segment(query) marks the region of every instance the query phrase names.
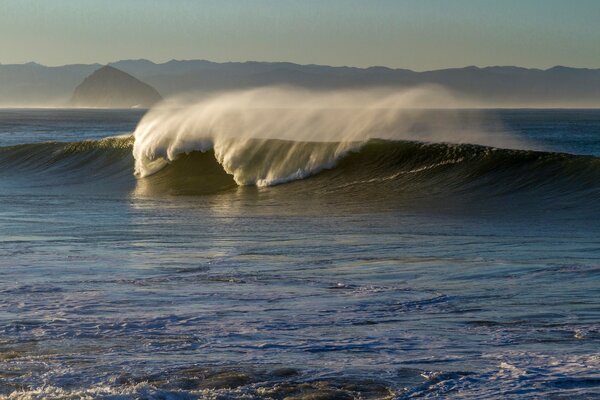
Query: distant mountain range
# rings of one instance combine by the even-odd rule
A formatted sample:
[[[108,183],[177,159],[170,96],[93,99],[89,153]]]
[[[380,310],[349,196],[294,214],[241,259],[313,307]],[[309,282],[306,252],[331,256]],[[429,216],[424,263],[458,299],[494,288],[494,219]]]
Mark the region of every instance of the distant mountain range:
[[[440,85],[481,106],[502,107],[600,107],[600,69],[588,69],[557,66],[546,70],[521,68],[508,66],[479,68],[475,66],[422,72],[382,67],[361,68],[295,64],[284,62],[237,62],[217,63],[203,60],[173,61],[158,64],[143,59],[117,61],[109,65],[127,73],[155,88],[164,97],[192,91],[205,95],[225,90],[281,84],[320,89],[378,87],[405,88],[428,84]],[[76,64],[57,67],[49,67],[34,63],[14,65],[0,65],[0,106],[58,106],[67,104],[75,89],[84,79],[103,66],[99,64]]]

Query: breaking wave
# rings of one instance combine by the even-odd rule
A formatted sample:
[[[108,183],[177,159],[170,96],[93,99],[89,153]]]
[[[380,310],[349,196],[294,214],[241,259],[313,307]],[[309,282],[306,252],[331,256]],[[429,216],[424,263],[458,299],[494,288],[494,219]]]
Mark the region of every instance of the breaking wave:
[[[576,206],[582,202],[596,206],[600,200],[600,158],[530,150],[530,146],[501,129],[490,132],[482,128],[478,112],[460,112],[450,109],[422,109],[423,104],[454,104],[451,94],[435,88],[420,88],[397,92],[379,90],[318,92],[287,88],[262,88],[221,94],[205,99],[171,99],[150,110],[141,120],[132,135],[69,143],[53,142],[20,145],[0,148],[0,176],[3,182],[21,187],[84,187],[89,191],[135,191],[136,195],[177,194],[191,195],[219,193],[241,187],[278,187],[272,193],[291,193],[295,196],[344,195],[378,198],[448,199],[457,198],[475,200],[536,194],[536,200],[567,207]]]
[[[458,113],[454,110],[436,110],[416,108],[436,102],[452,103],[451,95],[439,88],[426,87],[402,91],[373,90],[317,92],[291,88],[278,87],[229,92],[202,100],[179,98],[172,99],[149,111],[139,123],[134,133],[133,155],[135,159],[135,174],[143,178],[156,173],[168,164],[194,152],[212,151],[216,159],[238,185],[268,186],[304,178],[334,166],[338,161],[349,153],[358,150],[371,139],[440,142],[448,141],[506,147],[517,147],[523,144],[514,138],[500,132],[490,136],[481,128],[477,113]]]
[[[171,160],[160,158],[150,162],[153,174],[144,174],[136,180],[132,175],[136,162],[132,154],[135,142],[131,136],[94,141],[29,144],[0,148],[1,177],[9,178],[28,177],[18,181],[30,185],[70,184],[97,185],[101,182],[107,187],[130,189],[137,184],[156,189],[153,193],[196,194],[211,194],[241,186],[271,186],[293,181],[299,181],[289,186],[296,192],[319,193],[371,192],[379,194],[411,194],[431,197],[457,195],[478,198],[535,192],[550,200],[565,198],[596,203],[600,200],[600,158],[559,153],[504,149],[469,144],[428,143],[374,139],[364,142],[300,142],[270,139],[229,139],[216,146],[177,155]]]

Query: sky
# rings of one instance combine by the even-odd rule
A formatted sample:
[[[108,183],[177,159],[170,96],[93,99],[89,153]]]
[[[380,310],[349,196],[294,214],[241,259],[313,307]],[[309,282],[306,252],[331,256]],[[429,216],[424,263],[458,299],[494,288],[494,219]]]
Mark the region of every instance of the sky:
[[[365,67],[374,65],[421,70],[468,66],[513,65],[536,68],[546,68],[558,65],[578,67],[600,68],[600,0],[274,0],[0,0],[0,63],[5,64],[34,61],[47,65],[60,65],[74,63],[105,63],[122,59],[146,58],[156,62],[164,62],[173,59],[205,59],[215,61],[287,61],[305,64],[343,65]]]

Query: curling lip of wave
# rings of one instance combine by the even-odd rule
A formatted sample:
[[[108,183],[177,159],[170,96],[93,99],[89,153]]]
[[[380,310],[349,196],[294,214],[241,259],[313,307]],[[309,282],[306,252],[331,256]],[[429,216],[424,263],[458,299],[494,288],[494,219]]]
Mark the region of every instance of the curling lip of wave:
[[[272,139],[240,139],[231,138],[212,144],[204,143],[201,147],[200,153],[211,153],[226,173],[232,176],[238,186],[251,186],[266,187],[306,178],[327,169],[333,168],[339,160],[351,151],[357,151],[365,144],[356,142],[343,143],[329,142],[297,142]],[[197,151],[193,150],[182,154],[178,154],[167,160],[161,157],[153,159],[144,158],[136,158],[136,175],[143,178],[155,174],[174,161]]]

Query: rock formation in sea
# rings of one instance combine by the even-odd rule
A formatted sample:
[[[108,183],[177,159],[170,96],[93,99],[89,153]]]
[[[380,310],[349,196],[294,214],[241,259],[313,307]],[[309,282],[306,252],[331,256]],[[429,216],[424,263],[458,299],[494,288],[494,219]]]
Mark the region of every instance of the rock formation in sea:
[[[84,79],[83,82],[76,87],[69,105],[80,107],[119,108],[130,108],[134,107],[147,108],[151,106],[162,99],[161,95],[154,88],[131,75],[111,66],[103,66]]]

